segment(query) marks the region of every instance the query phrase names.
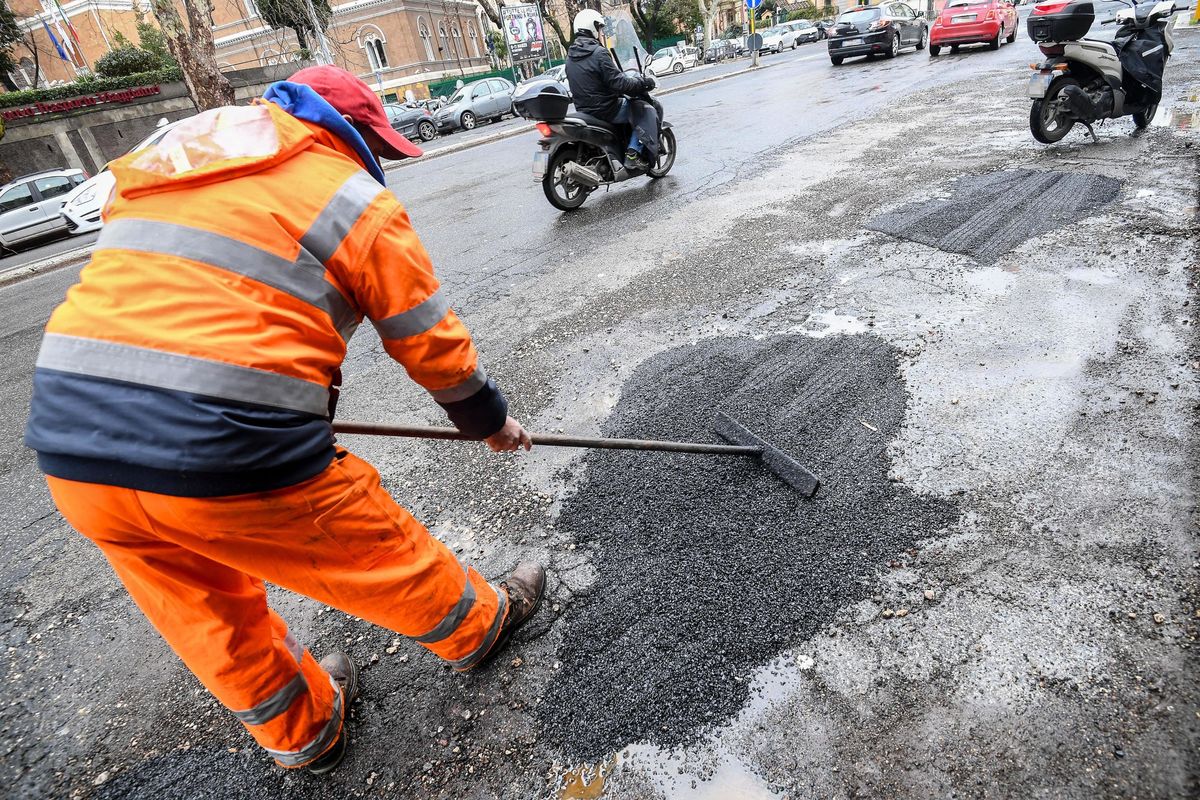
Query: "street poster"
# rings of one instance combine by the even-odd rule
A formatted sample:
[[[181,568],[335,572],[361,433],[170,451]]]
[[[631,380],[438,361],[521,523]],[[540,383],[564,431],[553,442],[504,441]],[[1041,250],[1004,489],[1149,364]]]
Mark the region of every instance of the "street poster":
[[[500,11],[505,32],[506,40],[512,62],[516,63],[543,59],[546,55],[546,45],[542,21],[537,6],[532,4],[501,6]]]

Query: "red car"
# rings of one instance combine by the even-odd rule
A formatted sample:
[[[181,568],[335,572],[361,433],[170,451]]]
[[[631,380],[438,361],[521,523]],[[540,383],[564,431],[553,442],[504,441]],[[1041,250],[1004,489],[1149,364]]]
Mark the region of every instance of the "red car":
[[[930,31],[929,52],[931,57],[938,55],[944,46],[950,46],[956,53],[960,44],[985,43],[993,50],[999,49],[1002,42],[1015,42],[1019,25],[1017,11],[1013,2],[1006,0],[949,0],[936,19]]]

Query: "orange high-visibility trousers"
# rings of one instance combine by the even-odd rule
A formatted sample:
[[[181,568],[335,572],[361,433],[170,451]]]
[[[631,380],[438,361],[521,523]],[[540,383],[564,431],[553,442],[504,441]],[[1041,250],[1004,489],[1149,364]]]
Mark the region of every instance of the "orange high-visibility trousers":
[[[297,767],[312,761],[336,742],[345,709],[335,683],[288,631],[285,622],[267,606],[265,580],[413,638],[460,670],[477,664],[492,646],[507,610],[507,598],[474,570],[464,568],[450,551],[386,493],[375,468],[340,448],[336,458],[321,474],[297,485],[269,492],[214,498],[186,498],[48,477],[51,494],[65,519],[100,548],[134,600],[180,658],[282,766]]]

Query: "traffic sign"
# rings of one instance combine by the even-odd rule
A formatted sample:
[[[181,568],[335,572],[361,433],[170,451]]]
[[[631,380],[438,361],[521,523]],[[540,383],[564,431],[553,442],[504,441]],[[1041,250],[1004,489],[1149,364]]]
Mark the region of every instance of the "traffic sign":
[[[745,0],[747,8],[751,10],[755,10],[759,8],[762,4],[762,0]]]
[[[755,33],[749,36],[747,40],[747,49],[751,51],[758,51],[762,49],[763,40],[761,34]]]

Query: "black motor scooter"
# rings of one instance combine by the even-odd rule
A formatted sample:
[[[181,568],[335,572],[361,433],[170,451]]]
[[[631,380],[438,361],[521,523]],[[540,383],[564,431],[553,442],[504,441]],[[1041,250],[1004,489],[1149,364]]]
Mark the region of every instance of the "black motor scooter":
[[[663,178],[675,163],[676,141],[670,123],[662,120],[662,107],[648,95],[638,98],[655,105],[659,113],[659,156],[646,170],[625,167],[624,156],[632,130],[630,125],[617,125],[571,108],[571,100],[565,85],[556,81],[539,81],[526,86],[513,100],[514,110],[521,116],[535,121],[540,137],[534,157],[533,175],[542,185],[546,198],[556,208],[565,211],[578,209],[595,189],[644,175],[652,179]],[[641,73],[641,61],[635,51],[633,59]]]

